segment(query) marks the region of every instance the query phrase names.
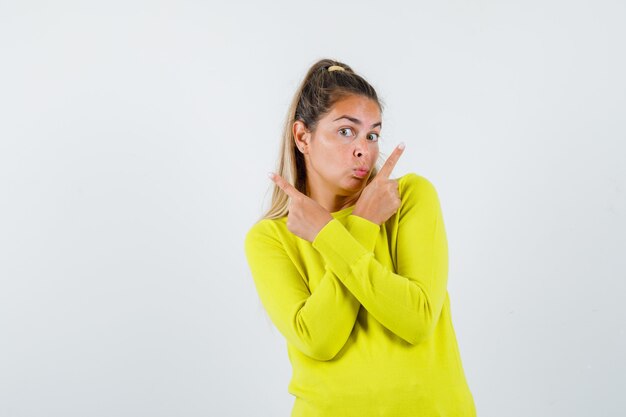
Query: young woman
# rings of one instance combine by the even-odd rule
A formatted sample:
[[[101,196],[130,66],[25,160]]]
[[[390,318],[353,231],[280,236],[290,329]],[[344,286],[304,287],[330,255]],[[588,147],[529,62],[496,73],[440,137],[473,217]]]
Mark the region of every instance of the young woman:
[[[445,228],[437,192],[429,180],[412,172],[393,180],[390,175],[404,148],[402,144],[395,149],[381,167],[377,167],[381,127],[381,105],[373,87],[344,63],[325,59],[317,62],[309,70],[295,95],[286,120],[277,172],[270,174],[274,187],[271,209],[247,233],[245,241],[246,255],[260,300],[274,324],[285,338],[293,373],[288,390],[295,398],[291,416],[358,417],[379,416],[402,417],[472,417],[476,415],[473,397],[467,384],[451,319],[450,302],[447,290],[448,254]]]

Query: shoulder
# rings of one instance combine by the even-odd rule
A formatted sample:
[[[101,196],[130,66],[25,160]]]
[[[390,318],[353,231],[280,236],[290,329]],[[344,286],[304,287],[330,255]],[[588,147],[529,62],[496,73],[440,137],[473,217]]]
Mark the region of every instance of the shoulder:
[[[397,178],[399,192],[403,201],[406,198],[416,199],[437,198],[437,192],[433,183],[427,178],[412,172],[406,174],[401,177]]]
[[[246,234],[246,240],[253,238],[264,236],[272,236],[277,234],[277,224],[275,224],[281,220],[267,219],[261,219],[252,225],[248,230]]]
[[[441,210],[440,202],[437,191],[432,181],[425,177],[412,172],[404,175],[397,179],[399,192],[401,201],[401,206],[399,210],[401,217],[406,213],[416,210],[436,213]]]
[[[245,238],[245,246],[247,249],[259,244],[264,245],[268,244],[277,246],[282,246],[281,241],[283,240],[281,237],[286,229],[285,218],[280,218],[278,219],[262,219],[253,224],[246,233]]]

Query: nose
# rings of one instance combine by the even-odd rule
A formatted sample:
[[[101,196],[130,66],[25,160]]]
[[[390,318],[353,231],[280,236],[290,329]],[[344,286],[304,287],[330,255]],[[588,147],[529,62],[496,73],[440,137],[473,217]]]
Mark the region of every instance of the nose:
[[[362,156],[367,155],[368,151],[368,147],[367,140],[363,138],[359,139],[361,140],[358,139],[354,141],[355,146],[354,149],[354,155],[359,158],[364,157]]]

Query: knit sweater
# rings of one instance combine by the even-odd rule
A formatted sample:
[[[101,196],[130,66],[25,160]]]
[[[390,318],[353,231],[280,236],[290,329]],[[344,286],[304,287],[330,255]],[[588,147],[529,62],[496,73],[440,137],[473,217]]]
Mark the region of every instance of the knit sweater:
[[[245,237],[245,252],[258,295],[273,324],[286,339],[288,354],[293,373],[287,390],[295,397],[291,417],[367,417],[372,416],[407,417],[474,417],[476,413],[472,394],[466,381],[452,322],[447,282],[448,278],[448,254],[447,239],[438,195],[432,183],[422,176],[410,172],[397,180],[402,205],[382,226],[353,214],[354,205],[332,213],[332,218],[310,243],[287,230],[286,216],[278,219],[263,219],[252,226]]]

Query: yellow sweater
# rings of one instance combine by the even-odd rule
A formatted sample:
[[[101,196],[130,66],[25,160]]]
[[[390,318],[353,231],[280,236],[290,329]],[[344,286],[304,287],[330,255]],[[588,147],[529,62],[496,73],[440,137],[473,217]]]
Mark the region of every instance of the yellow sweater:
[[[245,252],[259,297],[271,320],[285,338],[293,372],[288,391],[295,396],[291,417],[367,417],[371,416],[408,417],[474,417],[476,413],[473,398],[465,378],[453,325],[447,288],[448,258],[447,238],[437,192],[429,179],[410,172],[398,179],[401,205],[397,212],[380,226],[352,213],[354,206],[332,213],[333,219],[322,229],[311,243],[291,233],[286,226],[286,216],[275,220],[263,219],[252,226],[245,238]]]

